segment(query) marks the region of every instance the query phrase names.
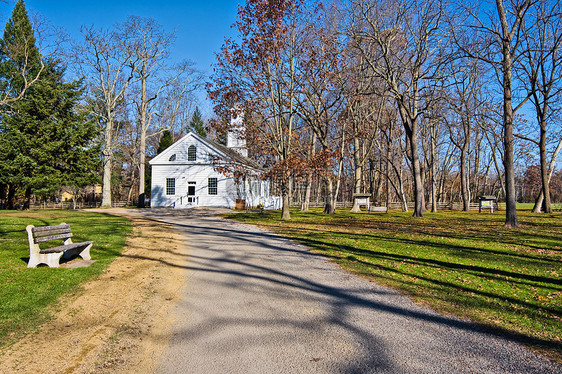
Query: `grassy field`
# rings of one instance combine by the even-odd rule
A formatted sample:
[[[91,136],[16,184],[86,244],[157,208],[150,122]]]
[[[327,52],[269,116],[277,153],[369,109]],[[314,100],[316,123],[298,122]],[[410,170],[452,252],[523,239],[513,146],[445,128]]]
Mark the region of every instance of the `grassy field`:
[[[473,320],[493,333],[523,342],[545,352],[558,361],[562,360],[562,214],[543,215],[519,212],[520,229],[504,229],[505,213],[450,212],[426,213],[424,218],[415,219],[408,213],[392,211],[388,214],[374,213],[370,214],[339,211],[333,216],[324,215],[319,211],[304,213],[292,211],[292,221],[281,221],[279,212],[267,212],[263,214],[233,214],[232,218],[261,226],[296,239],[313,250],[332,258],[348,270],[404,292],[416,300],[444,313]]]
[[[127,219],[98,213],[65,211],[28,211],[22,212],[8,211],[0,212],[0,347],[15,340],[44,322],[57,309],[57,299],[65,295],[75,293],[80,290],[80,284],[101,273],[121,251],[131,230],[131,225]],[[29,223],[36,226],[55,225],[63,222],[70,224],[74,235],[73,242],[93,240],[94,244],[91,250],[92,259],[96,261],[91,267],[72,269],[40,267],[34,269],[27,269],[29,253],[27,234],[25,228]]]
[[[517,202],[516,207],[518,211],[530,211],[534,208],[534,203],[518,203]],[[552,203],[551,206],[554,211],[558,211],[562,210],[562,203]],[[505,203],[498,203],[498,208],[505,211]]]

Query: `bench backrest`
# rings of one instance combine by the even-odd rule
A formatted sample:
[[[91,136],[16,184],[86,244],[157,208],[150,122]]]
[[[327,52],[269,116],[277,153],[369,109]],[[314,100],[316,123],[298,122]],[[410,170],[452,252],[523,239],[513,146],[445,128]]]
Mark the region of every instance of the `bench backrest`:
[[[32,227],[31,232],[33,237],[33,241],[35,244],[52,240],[62,239],[65,240],[73,236],[69,225],[64,223],[59,225],[54,226],[50,226]]]

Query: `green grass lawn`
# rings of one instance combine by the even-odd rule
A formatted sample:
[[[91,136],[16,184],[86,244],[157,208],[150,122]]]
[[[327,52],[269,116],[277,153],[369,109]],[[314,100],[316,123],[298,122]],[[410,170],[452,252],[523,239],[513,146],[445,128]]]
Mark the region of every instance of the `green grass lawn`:
[[[0,217],[0,347],[19,338],[45,321],[57,310],[57,300],[62,296],[78,292],[81,284],[102,272],[121,251],[131,230],[131,225],[127,219],[99,213],[66,211],[2,211]],[[27,260],[29,256],[28,238],[25,229],[27,225],[32,224],[36,226],[56,225],[62,222],[70,224],[74,242],[93,240],[94,244],[91,250],[91,258],[96,261],[91,267],[72,269],[40,267],[33,269],[27,269]],[[51,246],[60,245],[57,240]]]
[[[534,203],[516,203],[516,208],[518,211],[522,211],[526,210],[530,211],[534,208]],[[551,206],[553,210],[562,210],[562,203],[552,203]],[[506,207],[506,203],[498,203],[498,208],[505,211]]]
[[[296,239],[317,252],[332,258],[344,268],[382,284],[402,291],[415,299],[444,313],[470,319],[484,326],[492,332],[526,343],[546,352],[557,360],[562,360],[562,214],[558,213],[548,215],[519,212],[520,229],[508,229],[504,227],[505,213],[450,212],[426,213],[424,218],[414,219],[410,213],[392,211],[388,214],[351,213],[341,210],[332,216],[322,214],[319,210],[305,213],[294,210],[291,221],[281,221],[279,212],[267,212],[263,214],[232,214],[232,218],[264,227]]]

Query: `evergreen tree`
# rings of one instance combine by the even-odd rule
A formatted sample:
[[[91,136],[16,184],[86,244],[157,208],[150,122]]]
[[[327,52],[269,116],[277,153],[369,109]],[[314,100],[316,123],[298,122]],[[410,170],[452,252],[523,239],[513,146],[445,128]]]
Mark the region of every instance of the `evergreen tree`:
[[[207,133],[205,128],[203,119],[202,118],[201,113],[198,108],[199,107],[196,107],[189,125],[192,130],[197,134],[203,137],[207,137]]]
[[[50,192],[62,186],[79,187],[94,183],[97,177],[95,171],[99,164],[100,148],[93,141],[99,133],[94,121],[87,118],[85,112],[76,111],[82,92],[81,82],[64,83],[63,78],[65,69],[51,62],[44,71],[40,80],[27,91],[25,99],[14,104],[14,112],[3,115],[2,122],[5,131],[0,138],[1,144],[7,144],[8,153],[5,164],[10,171],[8,175],[10,185],[20,186],[25,192],[26,202],[29,203],[32,192]]]
[[[15,98],[24,99],[23,95],[31,80],[32,82],[42,68],[39,51],[35,44],[35,39],[32,25],[27,14],[24,1],[19,0],[14,7],[11,17],[6,24],[0,46],[0,93],[3,99],[1,103],[0,112],[4,118],[7,112],[14,112],[13,105],[8,106],[12,98],[16,104]],[[7,192],[8,207],[13,208],[15,195],[18,188],[17,179],[12,177],[18,172],[13,163],[3,162],[0,165],[0,183]],[[12,157],[16,154],[15,144],[9,141],[13,137],[3,119],[0,125],[0,159],[13,161]]]
[[[29,19],[23,0],[19,0],[15,5],[11,17],[6,24],[2,40],[0,42],[0,88],[4,96],[14,98],[19,97],[29,86],[30,82],[36,79],[43,69],[40,53],[37,47],[32,24]]]
[[[95,123],[87,118],[85,113],[77,110],[79,101],[83,91],[81,81],[68,83],[64,82],[65,68],[55,61],[42,61],[33,36],[33,29],[26,12],[24,2],[20,0],[16,5],[11,18],[6,25],[3,39],[0,43],[0,63],[1,89],[10,90],[10,95],[22,95],[20,100],[12,101],[9,107],[0,111],[0,159],[4,160],[0,167],[0,184],[9,185],[8,200],[12,206],[16,189],[24,191],[28,206],[33,192],[51,192],[63,185],[77,187],[93,183],[96,178],[95,171],[98,166],[100,149],[93,142],[98,133]],[[40,75],[33,85],[28,85],[27,78],[16,72],[34,72]]]
[[[161,137],[159,143],[157,150],[157,154],[159,154],[162,152],[174,143],[172,135],[170,131],[167,130],[163,131],[163,132]]]

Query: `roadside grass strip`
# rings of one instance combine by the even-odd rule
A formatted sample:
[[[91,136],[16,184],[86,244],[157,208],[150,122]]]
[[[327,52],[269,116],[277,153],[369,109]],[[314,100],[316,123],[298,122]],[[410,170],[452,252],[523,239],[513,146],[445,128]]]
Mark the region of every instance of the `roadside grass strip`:
[[[102,273],[115,258],[119,256],[132,229],[129,219],[98,213],[75,211],[59,211],[2,211],[0,215],[0,347],[15,341],[34,329],[53,315],[58,309],[58,302],[64,295],[73,295],[80,292],[83,283]],[[31,224],[36,226],[57,225],[63,222],[70,224],[73,234],[73,242],[93,240],[94,244],[91,250],[91,256],[95,263],[88,267],[78,268],[50,268],[41,266],[37,268],[27,268],[27,260],[29,256],[28,238],[25,229],[27,225]]]
[[[291,221],[281,221],[279,212],[267,212],[263,214],[233,214],[228,217],[259,226],[295,239],[313,250],[333,259],[344,268],[378,283],[404,292],[418,302],[429,306],[442,313],[472,320],[492,333],[527,344],[558,361],[562,360],[562,213],[536,214],[525,211],[519,212],[520,229],[508,229],[504,227],[505,213],[452,212],[425,213],[424,218],[414,219],[410,213],[392,211],[388,214],[351,213],[339,210],[334,216],[322,214],[320,210],[301,212],[296,210],[291,212]]]

